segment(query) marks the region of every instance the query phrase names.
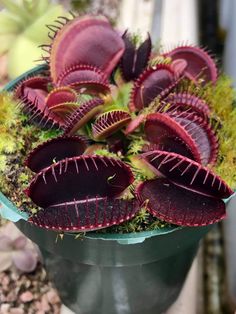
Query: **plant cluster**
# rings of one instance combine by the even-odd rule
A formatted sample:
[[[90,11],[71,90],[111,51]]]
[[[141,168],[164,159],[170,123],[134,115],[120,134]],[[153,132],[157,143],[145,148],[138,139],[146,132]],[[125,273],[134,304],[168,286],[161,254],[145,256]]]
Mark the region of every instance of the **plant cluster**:
[[[220,76],[213,58],[202,48],[191,46],[181,46],[167,52],[157,53],[152,50],[152,43],[149,35],[143,42],[138,36],[126,32],[122,35],[111,27],[110,23],[103,17],[86,16],[70,20],[66,17],[50,29],[51,43],[42,47],[48,53],[41,58],[47,63],[46,70],[41,74],[28,77],[14,89],[14,97],[20,101],[20,107],[28,125],[32,125],[43,132],[54,132],[57,136],[42,142],[27,154],[25,164],[34,175],[25,193],[40,210],[30,216],[29,221],[40,227],[60,231],[88,231],[123,224],[125,230],[130,219],[145,225],[149,223],[159,225],[151,217],[155,217],[168,223],[184,226],[202,226],[214,223],[225,217],[225,204],[222,199],[230,197],[234,192],[214,171],[214,167],[233,184],[234,178],[226,172],[228,164],[235,165],[235,149],[229,147],[235,137],[235,132],[226,122],[235,121],[236,114],[232,107],[233,93],[228,79]]]

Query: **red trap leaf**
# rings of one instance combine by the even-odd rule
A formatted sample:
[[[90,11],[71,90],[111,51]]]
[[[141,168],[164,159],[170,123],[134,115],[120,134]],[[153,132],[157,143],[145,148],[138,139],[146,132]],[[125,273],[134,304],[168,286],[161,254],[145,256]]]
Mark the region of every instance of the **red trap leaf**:
[[[43,127],[53,127],[51,126],[57,127],[62,126],[63,122],[60,118],[49,111],[46,105],[46,98],[48,94],[48,85],[50,82],[48,78],[39,76],[34,76],[36,77],[31,77],[20,83],[15,90],[15,97],[20,99],[22,101],[21,105],[22,109],[29,117],[29,121],[35,122],[37,124]]]
[[[61,88],[56,88],[52,90],[49,94],[46,99],[46,105],[48,109],[50,109],[57,105],[69,102],[76,102],[77,100],[77,93],[72,89],[68,87],[59,87]]]
[[[50,52],[50,65],[52,80],[56,83],[59,77],[64,73],[66,69],[79,64],[86,64],[97,67],[103,71],[108,77],[119,61],[124,51],[124,44],[122,39],[115,30],[114,31],[108,21],[104,18],[100,18],[92,16],[86,16],[82,18],[79,17],[66,24],[62,29],[58,31],[54,40],[53,40]]]
[[[130,110],[140,110],[147,106],[157,97],[163,98],[167,96],[172,89],[174,88],[176,80],[175,74],[169,65],[158,65],[152,68],[149,68],[141,74],[139,78],[136,80],[133,88],[130,106]]]
[[[225,204],[222,200],[199,194],[172,183],[167,179],[163,178],[147,181],[139,186],[136,193],[140,201],[145,204],[148,211],[153,215],[164,221],[174,224],[184,226],[202,226],[215,223],[223,219],[226,215],[225,208]]]
[[[125,45],[125,50],[120,62],[121,72],[123,77],[126,81],[130,81],[138,78],[138,77],[143,71],[147,65],[150,57],[152,45],[150,36],[148,34],[148,38],[137,48],[135,46],[130,35],[126,32],[123,36],[123,38]]]
[[[93,132],[93,136],[96,140],[100,140],[105,138],[116,132],[127,124],[131,119],[131,118],[130,114],[125,111],[118,110],[114,110],[112,111],[106,112],[99,116],[96,120],[92,127]]]
[[[185,70],[185,76],[192,80],[196,83],[200,78],[204,79],[206,83],[210,81],[214,83],[216,82],[218,74],[217,73],[217,69],[214,61],[207,52],[202,49],[198,47],[190,46],[182,46],[176,48],[169,52],[164,55],[170,57],[174,60],[179,59],[183,59],[187,61],[187,66]]]
[[[79,129],[100,112],[101,108],[101,107],[104,103],[105,102],[101,99],[99,98],[95,98],[91,100],[84,103],[80,105],[76,111],[69,117],[66,124],[64,128],[64,131],[65,135],[72,135],[76,133]]]
[[[54,163],[67,158],[78,156],[83,154],[87,146],[87,144],[84,138],[77,136],[71,137],[58,137],[43,143],[35,148],[29,155],[26,161],[25,160],[25,165],[30,168],[34,172],[38,172]]]
[[[56,205],[40,211],[35,215],[30,218],[30,221],[37,226],[49,229],[63,231],[89,231],[108,227],[110,226],[119,224],[132,218],[136,214],[139,209],[138,201],[134,200],[127,200],[108,198],[97,198],[82,200]]]
[[[60,204],[70,202],[98,197],[116,197],[122,193],[134,180],[132,173],[128,165],[117,159],[99,156],[81,156],[64,160],[63,160],[47,168],[38,174],[31,183],[27,191],[28,195],[36,205],[45,209],[46,208]]]
[[[175,152],[199,162],[201,161],[200,153],[196,143],[189,133],[176,121],[172,118],[166,114],[155,113],[147,116],[144,128],[144,131],[149,142],[156,144],[157,149],[166,151]]]
[[[156,150],[157,151],[148,152],[141,155],[151,167],[152,170],[158,175],[162,174],[172,182],[185,188],[194,191],[198,193],[216,198],[227,198],[231,196],[233,192],[230,188],[220,177],[215,174],[209,169],[203,166],[196,162],[178,154],[169,152]]]

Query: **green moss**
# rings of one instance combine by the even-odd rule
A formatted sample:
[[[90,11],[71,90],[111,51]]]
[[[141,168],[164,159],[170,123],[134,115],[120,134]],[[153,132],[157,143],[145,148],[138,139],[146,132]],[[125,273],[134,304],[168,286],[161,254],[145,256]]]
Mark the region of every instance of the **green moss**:
[[[138,156],[140,155],[133,155],[129,157],[129,161],[127,162],[129,165],[137,181],[144,181],[152,179],[156,177],[156,176],[153,171],[151,171],[149,166]]]
[[[219,175],[234,189],[236,188],[236,166],[236,116],[236,106],[235,108],[236,93],[232,86],[232,80],[224,74],[219,76],[216,84],[209,83],[203,87],[200,85],[197,86],[193,83],[186,80],[182,81],[178,89],[179,92],[188,90],[186,91],[204,99],[211,109],[211,115],[210,120],[219,140],[219,151],[217,163],[213,170]]]
[[[129,137],[132,139],[132,140],[129,146],[128,151],[128,156],[130,155],[134,155],[139,154],[142,150],[144,145],[148,143],[142,138],[138,135],[133,135]]]
[[[159,220],[158,218],[151,216],[151,215],[145,208],[141,208],[141,209],[134,218],[121,224],[97,231],[97,233],[117,233],[119,234],[136,232],[149,231],[159,229],[166,227],[171,226],[171,225]]]
[[[7,159],[6,155],[0,154],[0,172],[4,172],[6,168],[7,163]],[[1,184],[1,179],[0,181],[0,186]]]
[[[117,154],[110,152],[106,149],[98,149],[94,151],[94,154],[97,155],[109,157],[116,158],[120,159],[118,158],[121,157],[117,155]]]
[[[113,110],[123,110],[127,111],[128,105],[129,105],[131,89],[132,89],[132,84],[130,83],[123,83],[123,81],[119,87],[119,88],[114,87],[114,89],[112,92],[112,97],[107,98],[107,100],[105,97],[105,101],[104,112],[105,112]],[[117,81],[121,80],[119,71],[117,71],[115,80]]]
[[[171,62],[172,61],[170,57],[166,57],[159,55],[153,58],[149,61],[149,67],[153,68],[158,65],[161,64],[170,64]]]
[[[16,102],[13,99],[11,95],[4,92],[0,93],[0,135],[1,133],[0,140],[0,164],[1,171],[3,171],[6,157],[5,154],[9,154],[14,153],[20,148],[20,142],[16,140],[15,128],[19,122],[19,109]]]
[[[207,101],[213,112],[219,121],[219,126],[216,131],[219,139],[219,154],[217,164],[215,167],[215,171],[233,188],[236,189],[236,126],[236,108],[234,102],[236,98],[235,90],[232,87],[232,82],[230,78],[224,75],[221,75],[215,86],[209,84],[204,90],[203,96]]]

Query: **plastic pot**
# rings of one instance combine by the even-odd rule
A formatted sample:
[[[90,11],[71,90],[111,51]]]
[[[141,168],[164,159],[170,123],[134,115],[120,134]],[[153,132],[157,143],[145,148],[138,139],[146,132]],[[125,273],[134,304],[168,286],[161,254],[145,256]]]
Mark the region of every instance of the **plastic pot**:
[[[211,226],[189,228],[175,227],[146,232],[127,234],[108,234],[88,233],[82,237],[76,238],[74,234],[66,233],[62,237],[55,232],[38,228],[27,222],[27,218],[18,212],[14,205],[0,193],[0,214],[10,217],[24,234],[39,246],[45,259],[46,268],[58,291],[64,304],[78,314],[155,314],[162,313],[175,301],[179,294],[196,253],[200,239],[210,230]],[[32,74],[37,74],[46,69],[45,65],[41,66],[26,73],[6,86],[5,90],[11,91],[18,82]]]
[[[22,232],[34,242],[38,244],[44,256],[46,268],[60,295],[64,304],[78,314],[156,314],[166,310],[178,297],[197,250],[199,241],[211,227],[191,228],[182,228],[159,230],[152,232],[144,232],[137,234],[118,235],[108,234],[103,236],[96,234],[87,234],[87,236],[75,239],[75,235],[65,233],[62,239],[55,232],[43,230],[31,225],[22,220],[16,224]]]

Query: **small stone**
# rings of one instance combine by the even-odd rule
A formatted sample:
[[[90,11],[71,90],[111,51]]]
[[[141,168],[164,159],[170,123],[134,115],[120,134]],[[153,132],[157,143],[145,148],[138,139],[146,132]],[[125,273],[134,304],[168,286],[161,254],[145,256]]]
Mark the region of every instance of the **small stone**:
[[[17,300],[17,296],[15,292],[15,290],[12,290],[6,297],[7,302],[11,303],[16,301]]]
[[[31,281],[30,280],[26,280],[25,284],[25,288],[27,288],[28,289],[31,285]]]
[[[30,302],[32,301],[34,297],[32,293],[29,291],[27,291],[25,292],[20,295],[20,300],[24,303]]]
[[[0,312],[1,314],[5,314],[9,313],[10,305],[11,304],[5,303],[1,305],[0,308]]]
[[[19,273],[18,273],[15,271],[11,273],[11,277],[13,281],[15,281],[19,280],[20,276]]]
[[[37,312],[41,310],[41,302],[37,301],[36,303],[35,301],[35,306],[38,311]]]
[[[9,276],[5,275],[1,280],[1,285],[2,283],[3,288],[8,287],[9,283],[10,283],[10,279]]]
[[[46,312],[50,311],[50,309],[51,309],[49,304],[48,301],[47,296],[45,293],[42,297],[41,301],[42,309],[42,310]]]
[[[24,310],[20,308],[11,308],[9,312],[9,314],[24,314]]]
[[[50,304],[52,304],[52,305],[60,302],[59,296],[58,295],[55,289],[51,289],[47,292],[46,296],[47,294],[47,298]]]

